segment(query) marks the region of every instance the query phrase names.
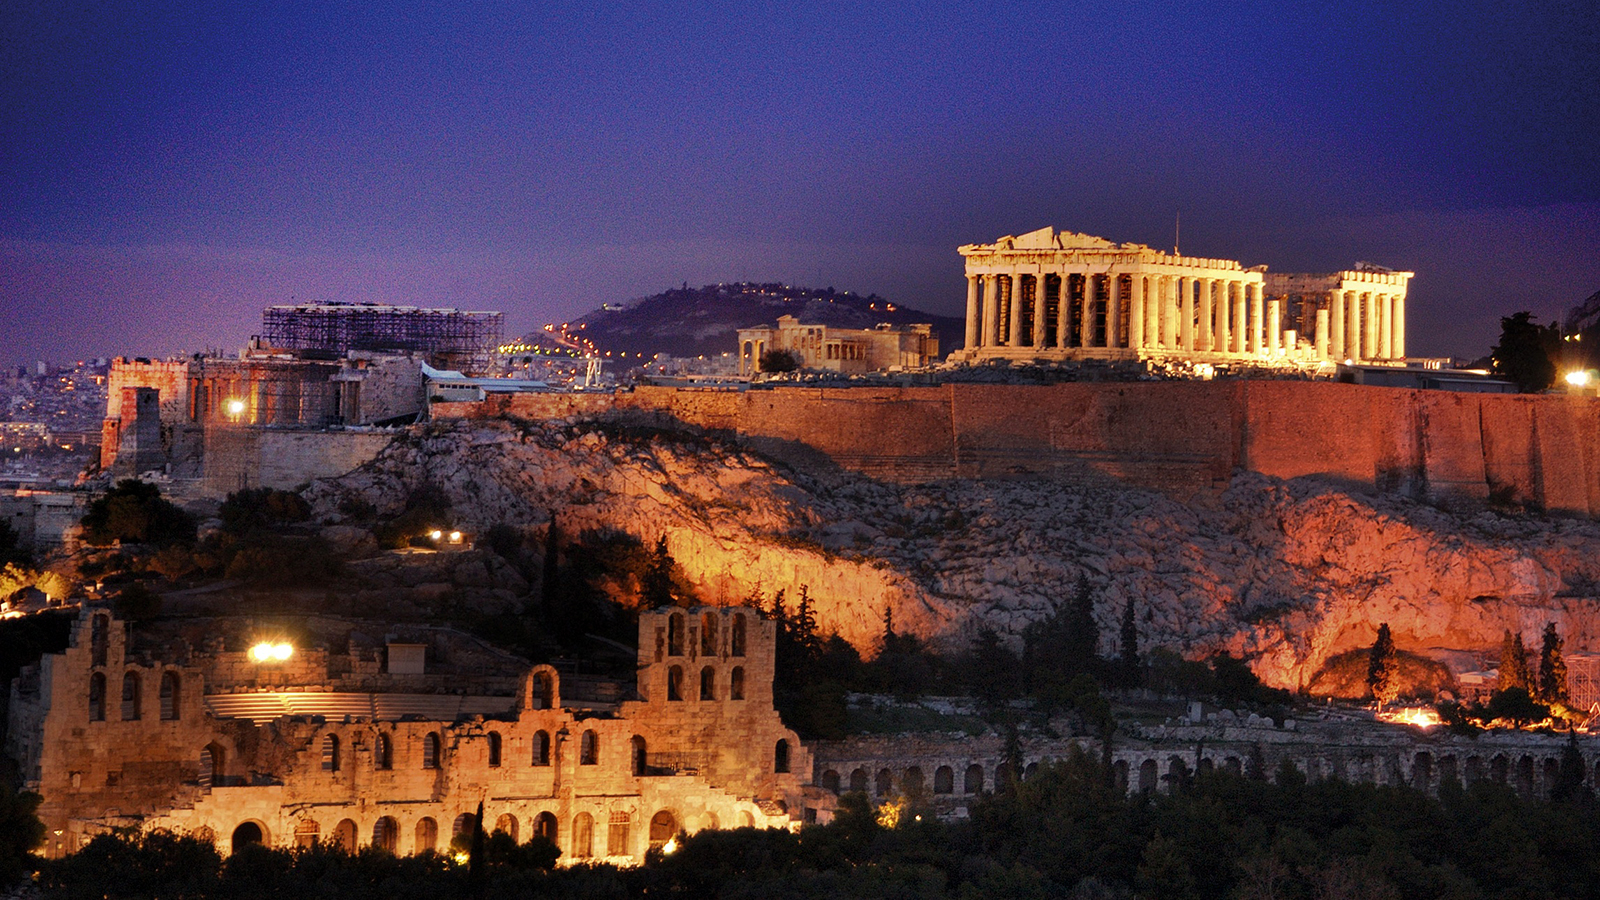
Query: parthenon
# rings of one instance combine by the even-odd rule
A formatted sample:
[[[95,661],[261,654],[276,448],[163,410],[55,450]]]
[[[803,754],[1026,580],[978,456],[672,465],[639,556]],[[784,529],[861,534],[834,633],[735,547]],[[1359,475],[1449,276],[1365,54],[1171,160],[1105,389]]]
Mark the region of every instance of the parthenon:
[[[1139,244],[1118,244],[1095,236],[1045,229],[958,248],[966,260],[967,291],[965,349],[953,356],[970,361],[990,359],[1128,359],[1164,357],[1204,362],[1320,363],[1325,361],[1398,362],[1405,360],[1405,296],[1411,274],[1358,263],[1353,270],[1324,274],[1268,274],[1266,265],[1245,268],[1237,261],[1174,255]]]

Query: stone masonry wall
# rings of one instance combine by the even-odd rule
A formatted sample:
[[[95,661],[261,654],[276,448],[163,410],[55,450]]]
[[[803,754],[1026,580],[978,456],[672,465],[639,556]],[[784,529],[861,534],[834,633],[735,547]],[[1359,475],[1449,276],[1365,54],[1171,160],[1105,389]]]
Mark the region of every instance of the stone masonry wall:
[[[205,432],[203,484],[206,492],[218,496],[245,488],[265,487],[290,489],[311,479],[341,475],[371,459],[393,439],[393,433],[386,431],[334,431],[212,427]]]

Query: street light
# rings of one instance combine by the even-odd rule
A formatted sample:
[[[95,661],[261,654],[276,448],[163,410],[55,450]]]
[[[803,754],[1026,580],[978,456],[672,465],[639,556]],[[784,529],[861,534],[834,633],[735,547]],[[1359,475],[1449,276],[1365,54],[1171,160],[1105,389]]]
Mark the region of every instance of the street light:
[[[243,414],[246,408],[246,403],[241,399],[234,398],[226,401],[225,408],[228,415],[232,417],[236,418]]]
[[[1586,386],[1589,382],[1589,374],[1587,370],[1576,370],[1568,373],[1565,377],[1566,382],[1571,386],[1581,388]]]

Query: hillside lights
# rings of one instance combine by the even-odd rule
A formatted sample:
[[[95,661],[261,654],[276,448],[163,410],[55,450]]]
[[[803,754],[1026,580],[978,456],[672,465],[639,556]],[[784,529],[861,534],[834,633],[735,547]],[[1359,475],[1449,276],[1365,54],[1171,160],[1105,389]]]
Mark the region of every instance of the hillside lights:
[[[276,643],[264,641],[253,646],[250,651],[251,658],[258,663],[280,662],[287,661],[293,654],[293,646],[285,641]]]

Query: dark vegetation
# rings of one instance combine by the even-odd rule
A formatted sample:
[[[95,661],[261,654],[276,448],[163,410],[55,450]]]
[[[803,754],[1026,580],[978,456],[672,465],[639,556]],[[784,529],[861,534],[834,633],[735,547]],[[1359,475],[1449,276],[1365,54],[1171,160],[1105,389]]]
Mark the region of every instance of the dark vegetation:
[[[141,838],[99,837],[74,857],[44,863],[39,881],[47,896],[66,898],[237,897],[449,898],[479,896],[634,898],[662,896],[733,898],[795,897],[988,898],[1292,898],[1379,898],[1600,897],[1600,812],[1580,784],[1551,801],[1521,800],[1504,785],[1484,781],[1467,790],[1446,785],[1437,799],[1406,787],[1307,781],[1291,765],[1252,777],[1210,770],[1171,784],[1167,793],[1125,796],[1111,786],[1107,770],[1093,757],[1080,755],[1043,766],[1027,780],[1007,783],[975,805],[969,822],[949,823],[903,813],[894,827],[884,824],[859,794],[845,794],[835,822],[798,831],[738,829],[684,836],[671,856],[652,852],[645,866],[621,870],[602,865],[549,869],[549,851],[492,838],[483,842],[478,864],[459,864],[437,854],[397,859],[370,847],[353,856],[326,846],[293,851],[248,847],[224,861],[206,842],[158,833]]]
[[[1525,393],[1535,393],[1547,389],[1554,383],[1557,373],[1556,361],[1561,355],[1562,338],[1558,324],[1541,326],[1532,320],[1532,313],[1524,311],[1502,318],[1502,332],[1499,342],[1490,353],[1494,372],[1516,383],[1519,390]]]

